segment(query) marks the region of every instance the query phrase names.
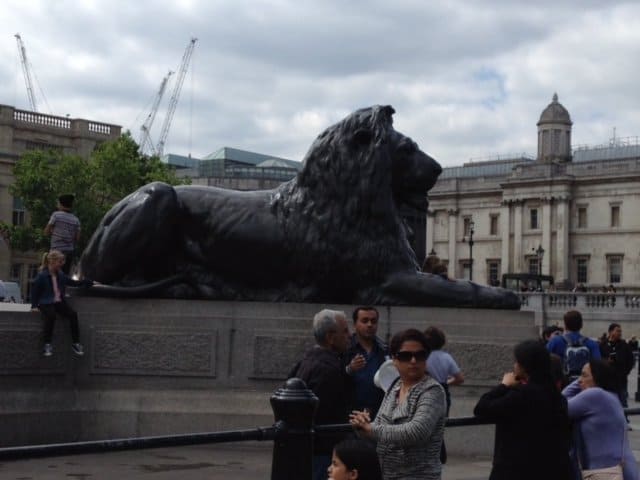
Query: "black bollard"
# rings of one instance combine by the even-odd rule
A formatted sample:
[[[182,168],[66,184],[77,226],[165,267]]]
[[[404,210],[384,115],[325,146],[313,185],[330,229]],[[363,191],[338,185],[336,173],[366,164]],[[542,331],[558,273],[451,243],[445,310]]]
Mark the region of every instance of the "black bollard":
[[[313,435],[314,419],[319,400],[300,378],[290,378],[285,384],[273,394],[270,400],[274,414],[275,424],[277,431],[273,451],[271,480],[312,479]]]

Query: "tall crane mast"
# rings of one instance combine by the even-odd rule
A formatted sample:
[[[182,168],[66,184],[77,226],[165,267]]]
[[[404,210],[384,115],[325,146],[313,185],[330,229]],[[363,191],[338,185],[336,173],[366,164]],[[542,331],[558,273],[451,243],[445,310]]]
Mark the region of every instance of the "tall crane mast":
[[[22,40],[20,34],[14,34],[17,41],[21,62],[27,90],[28,98],[30,103],[31,111],[38,112],[31,75],[29,63],[27,58],[26,49]]]
[[[156,150],[158,156],[162,156],[165,143],[172,120],[178,101],[186,73],[197,39],[192,37],[183,55],[180,68],[178,74],[172,95],[170,99],[167,113],[164,120]]]
[[[158,91],[155,98],[150,112],[147,118],[141,128],[141,135],[139,144],[141,153],[149,150],[153,154],[157,153],[150,137],[150,131],[153,124],[162,98],[166,89],[167,84],[170,77],[174,72],[170,70],[167,75],[162,80]]]

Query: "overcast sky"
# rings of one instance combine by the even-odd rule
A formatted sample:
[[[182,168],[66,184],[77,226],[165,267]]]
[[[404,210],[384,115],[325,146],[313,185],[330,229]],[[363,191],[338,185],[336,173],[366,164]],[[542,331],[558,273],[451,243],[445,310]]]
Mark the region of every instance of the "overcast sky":
[[[422,149],[448,167],[494,155],[536,154],[536,123],[555,92],[573,117],[573,145],[607,143],[612,136],[625,137],[640,135],[640,2],[605,0],[472,1],[418,0],[321,1],[287,0],[158,0],[64,1],[3,0],[0,4],[0,53],[5,60],[0,66],[0,103],[30,109],[14,34],[20,33],[26,48],[41,112],[118,124],[131,130],[136,140],[162,80],[169,70],[177,71],[191,37],[198,38],[164,151],[201,158],[225,145],[300,161],[318,133],[355,109],[375,104],[391,104],[395,109],[395,128],[416,140]],[[169,84],[152,130],[152,138],[158,138],[174,83]]]

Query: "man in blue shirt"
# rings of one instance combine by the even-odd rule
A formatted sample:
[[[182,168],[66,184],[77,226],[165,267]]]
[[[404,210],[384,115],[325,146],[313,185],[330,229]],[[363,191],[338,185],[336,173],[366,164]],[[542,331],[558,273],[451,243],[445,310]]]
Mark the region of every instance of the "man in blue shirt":
[[[583,321],[581,313],[576,310],[569,310],[564,316],[565,334],[553,336],[547,344],[547,348],[550,353],[558,355],[562,360],[562,362],[565,367],[565,372],[570,378],[579,376],[579,372],[567,371],[567,358],[566,354],[568,346],[574,348],[578,345],[583,345],[589,350],[589,357],[586,361],[593,359],[600,359],[601,355],[598,343],[591,339],[583,336],[580,332],[583,326]],[[583,365],[578,366],[581,369]]]
[[[381,339],[377,337],[377,332],[379,316],[378,312],[373,306],[356,307],[352,315],[355,333],[351,336],[351,341],[345,359],[347,363],[345,372],[352,377],[354,386],[354,406],[356,410],[368,409],[372,421],[377,413],[385,393],[373,383],[373,377],[382,364],[386,360],[387,352],[387,347]]]

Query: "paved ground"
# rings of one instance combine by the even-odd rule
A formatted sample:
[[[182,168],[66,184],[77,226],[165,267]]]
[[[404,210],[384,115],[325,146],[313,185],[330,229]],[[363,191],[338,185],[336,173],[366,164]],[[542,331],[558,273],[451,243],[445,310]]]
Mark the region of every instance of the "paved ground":
[[[9,462],[0,465],[0,479],[5,480],[57,480],[62,479],[93,480],[166,480],[173,479],[188,480],[269,479],[271,468],[271,442],[249,442],[249,443],[157,449],[112,453],[96,455],[83,455]],[[463,479],[467,480],[487,479],[490,469],[490,459],[460,459],[452,458],[446,466],[443,478],[447,480]]]
[[[0,479],[5,480],[115,480],[165,480],[174,479],[187,480],[270,479],[272,442],[244,442],[241,443],[131,451],[92,455],[81,455],[17,461],[0,463]],[[443,474],[443,480],[484,480],[488,478],[491,465],[490,458],[462,458],[450,457]],[[631,417],[632,431],[628,434],[637,460],[640,459],[640,415]],[[640,407],[633,399],[636,391],[637,370],[633,370],[629,379],[630,407]]]

